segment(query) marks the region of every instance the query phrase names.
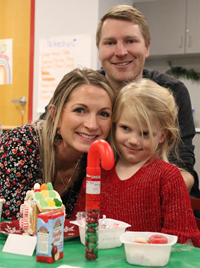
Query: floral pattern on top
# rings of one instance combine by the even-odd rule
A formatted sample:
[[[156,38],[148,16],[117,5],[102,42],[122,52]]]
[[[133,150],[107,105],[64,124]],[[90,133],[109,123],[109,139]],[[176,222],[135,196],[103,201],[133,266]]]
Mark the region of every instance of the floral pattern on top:
[[[7,200],[3,206],[2,215],[2,219],[15,220],[20,217],[20,206],[24,201],[27,191],[33,189],[34,184],[37,183],[42,184],[43,175],[42,172],[42,167],[39,149],[39,138],[34,127],[30,124],[26,124],[7,132],[0,136],[0,198]],[[62,194],[61,198],[66,208],[66,218],[70,219],[77,199],[78,197],[83,177],[79,180],[66,192]]]
[[[2,217],[3,219],[14,220],[19,218],[19,214],[20,206],[23,202],[27,191],[32,189],[35,183],[37,182],[41,184],[42,182],[42,175],[41,162],[39,150],[39,145],[38,136],[32,124],[27,124],[16,128],[3,134],[0,138],[0,198],[4,198],[6,201],[3,206]]]

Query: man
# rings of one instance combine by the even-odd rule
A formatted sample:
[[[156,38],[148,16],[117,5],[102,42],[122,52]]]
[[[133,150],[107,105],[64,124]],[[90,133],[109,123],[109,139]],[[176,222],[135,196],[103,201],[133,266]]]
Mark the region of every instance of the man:
[[[191,194],[196,195],[198,194],[198,177],[193,168],[195,163],[194,148],[192,144],[192,140],[195,134],[195,131],[189,94],[187,89],[183,83],[172,77],[165,74],[162,74],[156,71],[144,69],[145,60],[149,55],[149,50],[151,38],[150,36],[148,23],[142,13],[130,6],[124,5],[120,5],[112,8],[102,17],[98,25],[96,36],[96,42],[99,52],[99,58],[102,64],[103,69],[99,71],[104,74],[116,92],[120,90],[124,85],[131,81],[140,79],[143,77],[148,78],[156,82],[163,87],[170,88],[173,92],[175,98],[179,109],[179,116],[178,116],[181,132],[182,143],[180,143],[179,148],[180,161],[172,157],[171,158],[171,162],[183,168],[182,174],[189,192],[192,188]]]
[[[148,23],[142,13],[130,6],[126,5],[120,5],[112,8],[100,19],[97,30],[96,37],[96,42],[99,52],[99,57],[103,68],[99,72],[104,75],[105,75],[116,93],[126,84],[132,81],[141,79],[143,77],[150,79],[162,86],[172,90],[178,106],[179,108],[179,116],[178,116],[181,133],[182,143],[179,144],[179,150],[180,160],[176,159],[171,155],[170,161],[178,166],[183,168],[182,175],[185,181],[187,187],[191,195],[198,197],[199,193],[198,186],[198,177],[194,169],[195,160],[194,151],[194,147],[192,144],[192,140],[195,134],[195,131],[191,107],[190,97],[187,89],[182,82],[168,75],[159,73],[158,71],[144,69],[145,60],[149,55],[149,50],[151,38],[150,36]]]

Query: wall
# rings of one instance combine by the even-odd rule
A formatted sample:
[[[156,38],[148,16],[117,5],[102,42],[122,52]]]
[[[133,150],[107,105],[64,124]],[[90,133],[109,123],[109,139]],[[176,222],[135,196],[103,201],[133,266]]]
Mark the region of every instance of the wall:
[[[35,0],[35,42],[34,47],[35,51],[34,60],[34,69],[33,102],[33,120],[38,119],[39,115],[37,112],[37,105],[39,70],[39,39],[50,36],[63,36],[74,34],[88,34],[88,33],[92,35],[92,52],[91,68],[96,69],[100,68],[100,64],[98,60],[98,53],[95,42],[95,38],[97,25],[100,18],[105,12],[113,6],[121,4],[126,4],[133,5],[134,0],[86,0],[82,1],[78,0]]]
[[[38,82],[39,58],[39,39],[50,36],[60,36],[74,34],[79,34],[90,33],[94,35],[96,28],[97,21],[98,17],[98,0],[86,0],[82,1],[76,0],[71,1],[69,0],[35,0],[35,41],[34,48],[35,46],[34,65],[34,83],[33,110],[33,119],[37,119],[39,115],[36,111],[37,109]],[[93,54],[91,65],[94,69],[97,65],[97,53],[95,47],[95,42],[93,39],[92,46],[92,56]]]

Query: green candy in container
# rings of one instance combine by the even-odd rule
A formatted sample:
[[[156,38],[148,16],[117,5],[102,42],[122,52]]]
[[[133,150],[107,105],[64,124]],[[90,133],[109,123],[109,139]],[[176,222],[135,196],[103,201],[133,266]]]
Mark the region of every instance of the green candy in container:
[[[86,259],[90,261],[98,259],[98,223],[99,219],[100,199],[100,181],[101,177],[100,158],[101,160],[101,166],[107,170],[111,169],[114,165],[114,157],[113,152],[110,146],[106,141],[102,140],[96,140],[91,146],[88,152],[86,175],[86,227],[85,242],[86,250],[85,248],[86,254]]]

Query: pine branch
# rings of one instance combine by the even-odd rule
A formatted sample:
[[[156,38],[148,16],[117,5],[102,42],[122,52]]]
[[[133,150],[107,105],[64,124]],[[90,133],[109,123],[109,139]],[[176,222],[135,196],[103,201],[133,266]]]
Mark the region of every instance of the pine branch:
[[[200,81],[200,73],[195,71],[194,69],[190,69],[188,70],[184,68],[180,67],[172,67],[170,60],[168,63],[169,63],[170,69],[171,74],[179,78],[181,78],[179,77],[185,78],[189,80]]]

